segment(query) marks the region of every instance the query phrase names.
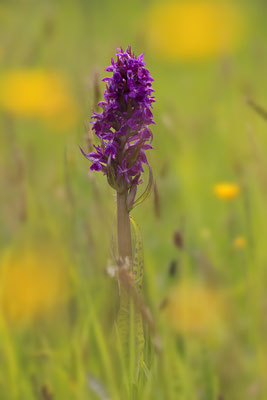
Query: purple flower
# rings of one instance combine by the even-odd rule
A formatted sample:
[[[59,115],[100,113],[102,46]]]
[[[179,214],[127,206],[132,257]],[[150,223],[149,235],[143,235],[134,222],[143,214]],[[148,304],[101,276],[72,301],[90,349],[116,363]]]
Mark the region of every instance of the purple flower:
[[[107,77],[102,80],[106,83],[106,88],[104,92],[104,100],[97,104],[104,110],[100,113],[94,112],[92,116],[93,131],[100,140],[100,145],[95,147],[96,152],[86,154],[82,151],[86,158],[92,162],[90,169],[100,171],[107,175],[109,183],[118,191],[131,190],[133,185],[136,185],[142,182],[141,177],[143,170],[143,164],[149,165],[145,153],[147,149],[152,149],[151,143],[153,136],[148,126],[154,123],[151,109],[154,101],[152,85],[153,78],[145,67],[144,54],[136,57],[129,46],[124,52],[122,48],[118,49],[117,60],[111,59],[111,65],[106,68],[107,71],[112,73],[112,77]]]

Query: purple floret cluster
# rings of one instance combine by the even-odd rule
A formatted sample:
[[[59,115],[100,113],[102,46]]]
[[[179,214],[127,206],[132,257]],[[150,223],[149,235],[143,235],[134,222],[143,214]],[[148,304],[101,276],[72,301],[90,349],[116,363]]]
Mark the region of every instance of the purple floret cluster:
[[[121,188],[128,189],[142,182],[141,177],[143,170],[143,164],[148,164],[147,158],[145,153],[147,149],[151,149],[152,135],[149,125],[154,123],[152,111],[152,105],[155,100],[152,94],[152,83],[153,79],[150,74],[143,59],[144,55],[142,54],[137,58],[132,51],[130,46],[124,52],[122,48],[118,49],[117,58],[116,62],[112,58],[111,65],[106,68],[106,71],[111,72],[113,76],[102,79],[107,85],[103,95],[105,100],[97,104],[104,110],[100,113],[94,112],[92,116],[93,130],[100,140],[100,145],[95,146],[95,151],[88,154],[83,153],[92,163],[90,169],[103,172],[108,178],[110,184],[117,190]]]

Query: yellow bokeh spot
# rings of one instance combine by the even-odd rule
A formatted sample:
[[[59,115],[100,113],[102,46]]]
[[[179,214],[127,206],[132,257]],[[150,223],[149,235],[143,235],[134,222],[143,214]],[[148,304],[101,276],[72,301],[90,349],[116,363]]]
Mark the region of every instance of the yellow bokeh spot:
[[[247,242],[246,238],[242,236],[239,236],[235,238],[233,244],[235,248],[240,249],[244,248],[246,246]]]
[[[227,182],[223,182],[214,186],[213,190],[216,197],[223,200],[231,200],[235,198],[239,195],[240,191],[240,186],[236,184]]]
[[[70,128],[76,123],[78,114],[76,102],[71,94],[66,81],[62,76],[54,72],[38,69],[24,69],[20,70],[14,70],[0,76],[0,107],[5,111],[21,117],[35,117],[43,119],[59,128]]]
[[[233,2],[221,0],[185,0],[177,2],[163,2],[155,4],[149,11],[147,34],[148,36],[148,43],[152,50],[172,60],[195,60],[208,58],[226,53],[232,51],[239,43],[242,36],[243,26],[242,10],[237,7]]]
[[[27,250],[18,252],[6,251],[2,258],[0,266],[0,312],[8,321],[13,322],[29,321],[51,312],[59,306],[65,303],[69,295],[69,288],[67,276],[67,268],[62,258],[54,253],[49,254],[42,252],[38,252]]]
[[[224,310],[224,304],[222,295],[217,291],[208,287],[188,282],[184,282],[173,289],[169,295],[167,305],[165,310],[168,321],[171,326],[177,333],[181,333],[187,335],[206,335],[210,333],[212,334],[219,331],[222,326]]]

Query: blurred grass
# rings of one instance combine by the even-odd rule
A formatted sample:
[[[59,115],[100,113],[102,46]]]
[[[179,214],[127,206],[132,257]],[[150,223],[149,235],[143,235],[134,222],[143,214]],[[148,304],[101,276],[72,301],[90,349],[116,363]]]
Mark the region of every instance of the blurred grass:
[[[250,399],[265,400],[267,395],[266,378],[267,355],[266,336],[266,222],[266,152],[267,148],[266,121],[245,103],[248,96],[267,109],[267,83],[265,76],[267,63],[265,1],[236,1],[235,5],[246,21],[243,40],[229,52],[200,60],[170,59],[155,51],[148,38],[154,36],[148,21],[156,2],[138,0],[127,5],[121,1],[46,1],[6,1],[0,3],[0,77],[15,69],[43,69],[64,76],[79,110],[79,116],[74,126],[62,130],[38,117],[25,118],[11,114],[1,107],[0,162],[0,247],[2,255],[30,244],[34,250],[41,244],[53,245],[66,252],[66,276],[70,276],[72,291],[68,302],[48,315],[39,314],[31,320],[10,324],[2,306],[0,314],[0,400],[59,399],[128,399],[126,385],[131,385],[119,350],[114,343],[114,322],[118,306],[117,283],[104,273],[109,259],[115,203],[114,194],[100,174],[88,175],[89,165],[81,155],[78,146],[87,146],[84,124],[90,117],[94,101],[94,76],[97,71],[102,79],[106,67],[118,46],[132,45],[137,54],[145,51],[145,59],[155,81],[156,96],[154,138],[154,149],[149,155],[158,187],[159,209],[155,214],[153,197],[132,212],[143,233],[145,253],[144,297],[156,322],[160,346],[155,346],[147,334],[146,358],[150,375],[143,377],[136,399]],[[203,287],[223,295],[225,311],[221,334],[197,335],[175,330],[165,314],[176,289],[178,294],[184,282],[191,282],[192,296]],[[238,197],[226,203],[212,194],[214,185],[225,181],[236,183],[242,188]],[[176,246],[172,237],[177,230],[183,236],[183,246]],[[245,247],[234,246],[235,240],[240,236],[246,239]],[[20,279],[25,295],[30,291],[25,277]],[[196,309],[189,304],[185,309],[185,315]],[[179,326],[178,309],[175,324]]]

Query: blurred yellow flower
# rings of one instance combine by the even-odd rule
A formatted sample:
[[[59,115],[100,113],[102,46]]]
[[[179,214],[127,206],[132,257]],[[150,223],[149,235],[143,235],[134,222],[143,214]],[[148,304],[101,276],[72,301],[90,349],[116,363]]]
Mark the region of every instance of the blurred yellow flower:
[[[6,317],[8,321],[15,322],[28,321],[52,311],[58,306],[65,303],[69,295],[67,273],[66,265],[61,257],[57,256],[53,253],[49,254],[42,252],[36,252],[28,250],[18,252],[6,251],[2,258],[0,266],[0,312]]]
[[[223,182],[214,186],[213,190],[216,197],[223,200],[231,200],[235,198],[239,195],[240,191],[240,186],[237,184],[227,182]]]
[[[48,71],[40,69],[23,69],[21,70],[14,70],[6,73],[0,76],[0,107],[5,111],[23,117],[37,117],[43,119],[59,128],[69,128],[73,126],[77,120],[78,112],[76,102],[70,92],[66,80],[60,75],[55,72]]]
[[[173,289],[169,295],[166,307],[165,314],[171,327],[178,333],[181,333],[187,335],[206,335],[210,333],[212,334],[219,331],[221,328],[223,323],[224,305],[222,295],[217,291],[208,287],[188,282],[184,282]]]
[[[152,49],[170,59],[194,60],[199,59],[203,59],[219,55],[231,51],[240,41],[242,34],[242,10],[238,8],[234,2],[223,0],[183,0],[178,2],[165,2],[156,3],[149,12],[148,23],[148,41]]]
[[[240,249],[245,247],[247,243],[247,242],[246,238],[242,236],[239,236],[235,238],[233,244],[235,248]]]

